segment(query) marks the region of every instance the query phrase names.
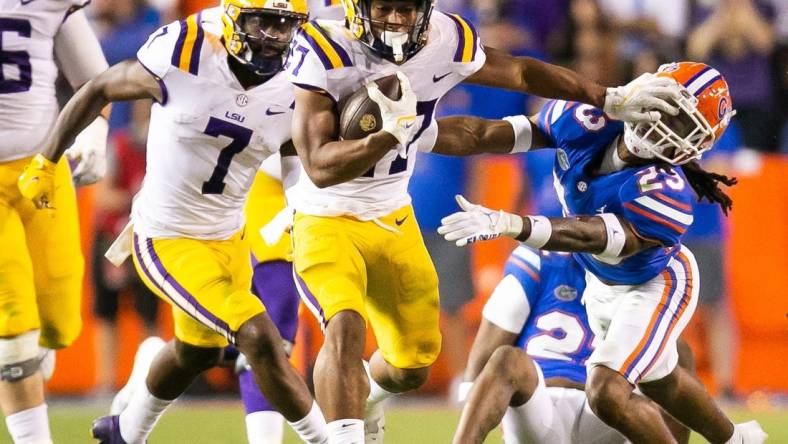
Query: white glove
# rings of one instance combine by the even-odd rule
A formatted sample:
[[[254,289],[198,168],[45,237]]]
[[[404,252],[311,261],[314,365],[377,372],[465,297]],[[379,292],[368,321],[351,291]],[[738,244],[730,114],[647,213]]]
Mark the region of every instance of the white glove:
[[[651,73],[645,73],[626,85],[607,89],[604,106],[604,112],[613,119],[633,122],[646,121],[657,121],[660,117],[660,111],[673,115],[677,115],[679,110],[674,104],[681,97],[679,84],[674,79],[663,77],[658,77]]]
[[[108,131],[108,121],[103,117],[98,117],[77,136],[73,145],[65,151],[65,155],[68,160],[74,162],[79,162],[72,173],[74,185],[78,186],[88,185],[98,181],[105,175],[107,168],[106,150]]]
[[[383,122],[382,126],[382,130],[391,134],[399,141],[398,151],[401,156],[405,157],[406,151],[406,147],[416,126],[416,114],[417,98],[411,87],[409,80],[403,72],[399,71],[396,74],[400,82],[401,96],[398,101],[394,101],[385,96],[379,89],[375,82],[371,82],[366,85],[369,97],[378,104]]]
[[[456,195],[456,200],[463,211],[457,212],[443,218],[437,231],[449,241],[455,241],[456,245],[461,247],[479,240],[489,240],[504,236],[515,238],[522,232],[523,224],[522,217],[501,210],[494,211],[483,206],[470,203],[462,195]]]

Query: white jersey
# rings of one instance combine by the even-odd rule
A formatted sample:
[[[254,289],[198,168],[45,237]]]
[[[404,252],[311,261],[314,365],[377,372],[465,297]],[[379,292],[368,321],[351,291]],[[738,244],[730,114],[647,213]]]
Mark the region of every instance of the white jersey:
[[[33,155],[37,152],[55,121],[58,111],[58,106],[55,93],[55,83],[58,72],[54,56],[56,36],[68,16],[87,4],[90,0],[0,0],[0,82],[0,161],[9,161]]]
[[[283,72],[260,85],[245,91],[228,67],[228,54],[220,40],[221,12],[220,8],[212,8],[161,28],[152,34],[137,54],[139,61],[161,81],[163,101],[152,106],[147,148],[147,170],[143,185],[133,204],[132,219],[135,231],[147,237],[162,238],[185,237],[212,240],[226,239],[242,228],[244,221],[243,207],[254,177],[263,160],[290,139],[290,125],[294,100],[292,88]]]
[[[407,147],[407,157],[401,157],[395,148],[386,154],[372,169],[360,177],[344,183],[320,189],[302,173],[292,195],[291,204],[301,213],[326,216],[351,215],[362,220],[370,220],[382,216],[410,203],[407,187],[415,165],[417,151],[431,151],[436,141],[437,129],[434,114],[437,102],[446,92],[482,67],[486,58],[476,32],[469,22],[455,15],[449,15],[435,11],[430,20],[428,41],[420,51],[401,65],[380,58],[349,32],[342,21],[317,20],[305,25],[297,37],[288,69],[291,81],[299,87],[324,93],[337,101],[349,95],[370,81],[403,71],[409,78],[417,99],[417,129]]]

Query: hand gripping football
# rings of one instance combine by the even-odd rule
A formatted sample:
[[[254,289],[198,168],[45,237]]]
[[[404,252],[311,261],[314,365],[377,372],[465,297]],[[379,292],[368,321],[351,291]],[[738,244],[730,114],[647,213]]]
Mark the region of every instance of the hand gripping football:
[[[352,140],[361,139],[380,130],[383,123],[381,118],[379,106],[369,97],[366,86],[362,86],[350,95],[339,101],[338,108],[340,112],[339,127],[339,139]],[[392,100],[399,100],[401,96],[400,83],[396,75],[390,75],[374,81],[382,93]]]

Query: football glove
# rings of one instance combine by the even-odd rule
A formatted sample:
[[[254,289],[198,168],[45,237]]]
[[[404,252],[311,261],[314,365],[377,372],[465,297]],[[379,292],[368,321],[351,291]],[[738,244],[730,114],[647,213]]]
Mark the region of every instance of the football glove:
[[[470,203],[462,195],[456,195],[456,200],[462,210],[445,217],[441,221],[441,225],[437,231],[448,241],[455,241],[456,245],[460,247],[481,240],[489,240],[504,236],[515,238],[521,233],[523,226],[522,217],[501,210],[495,211],[480,205]]]
[[[670,78],[656,76],[650,73],[645,73],[626,85],[613,88],[607,88],[603,111],[609,116],[614,119],[633,122],[648,121],[658,121],[660,117],[660,111],[673,115],[677,115],[679,111],[678,107],[674,105],[680,97],[680,88],[676,81]]]
[[[77,136],[74,143],[65,153],[66,158],[72,162],[78,162],[72,174],[74,185],[79,186],[88,185],[96,182],[102,178],[105,174],[107,169],[106,146],[108,131],[108,121],[103,117],[98,117]]]
[[[18,180],[18,187],[23,197],[32,201],[38,209],[50,208],[54,208],[55,185],[56,163],[50,161],[41,154],[37,154],[25,168]]]
[[[400,155],[405,156],[406,147],[415,128],[417,98],[411,87],[409,80],[403,72],[398,71],[396,74],[400,83],[401,96],[399,100],[395,101],[388,98],[381,92],[375,82],[371,82],[366,85],[369,98],[379,105],[382,122],[382,130],[392,134],[399,141],[398,151]]]

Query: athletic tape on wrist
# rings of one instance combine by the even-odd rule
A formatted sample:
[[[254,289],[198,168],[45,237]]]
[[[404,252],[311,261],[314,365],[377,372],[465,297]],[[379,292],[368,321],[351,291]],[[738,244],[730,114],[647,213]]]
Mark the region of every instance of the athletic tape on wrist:
[[[519,115],[515,116],[509,116],[502,118],[511,124],[514,131],[515,139],[513,148],[509,153],[520,153],[529,151],[532,145],[532,126],[530,121],[525,115]]]
[[[552,234],[552,225],[549,219],[544,216],[525,216],[530,222],[531,228],[529,236],[525,240],[521,241],[526,245],[533,248],[538,249],[542,248],[549,240]]]
[[[618,217],[610,213],[605,213],[596,215],[602,219],[606,229],[607,237],[605,248],[602,253],[595,255],[597,257],[604,260],[616,260],[619,256],[624,247],[626,238],[623,227]]]

